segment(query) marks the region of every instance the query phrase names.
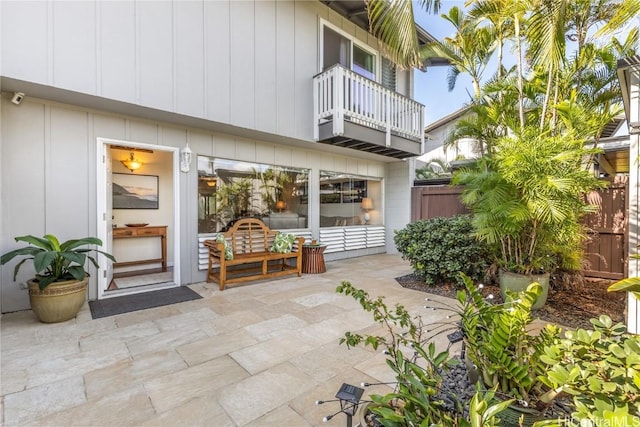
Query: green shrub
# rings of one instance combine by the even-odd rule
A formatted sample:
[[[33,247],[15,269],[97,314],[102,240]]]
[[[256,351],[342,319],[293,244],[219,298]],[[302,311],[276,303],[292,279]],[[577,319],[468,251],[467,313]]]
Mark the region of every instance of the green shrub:
[[[410,261],[414,274],[422,278],[429,285],[457,282],[460,271],[475,280],[482,280],[492,257],[487,245],[479,241],[472,235],[473,227],[469,216],[463,215],[447,218],[439,217],[408,224],[405,228],[395,232],[394,240],[397,248],[402,255],[403,259]]]
[[[547,366],[546,375],[539,378],[552,388],[561,387],[564,392],[573,396],[575,408],[569,426],[592,427],[619,426],[640,426],[640,336],[626,333],[624,324],[614,324],[608,316],[603,315],[598,319],[592,319],[593,330],[580,329],[565,332],[565,338],[553,345],[547,346],[539,360]]]

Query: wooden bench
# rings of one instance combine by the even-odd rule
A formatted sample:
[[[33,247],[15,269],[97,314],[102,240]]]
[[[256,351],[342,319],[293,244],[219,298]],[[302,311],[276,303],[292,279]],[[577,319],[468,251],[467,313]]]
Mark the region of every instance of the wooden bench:
[[[266,278],[292,274],[301,276],[302,256],[302,246],[305,237],[297,237],[292,252],[288,253],[271,252],[271,248],[278,231],[273,231],[260,220],[252,218],[246,218],[236,222],[231,229],[222,234],[233,252],[233,259],[229,260],[225,259],[225,245],[214,240],[206,240],[203,245],[209,249],[207,282],[216,281],[223,291],[227,283],[237,283]],[[254,264],[255,265],[242,268],[229,269],[229,267]],[[295,265],[288,265],[286,260],[295,260]],[[215,264],[219,264],[219,270],[214,273]]]

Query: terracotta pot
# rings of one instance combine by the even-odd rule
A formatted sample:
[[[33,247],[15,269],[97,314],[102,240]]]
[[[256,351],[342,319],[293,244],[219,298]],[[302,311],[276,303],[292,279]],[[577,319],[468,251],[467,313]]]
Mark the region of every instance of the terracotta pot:
[[[549,273],[538,275],[528,275],[518,274],[502,270],[499,274],[499,279],[501,294],[504,301],[506,297],[506,289],[515,292],[520,292],[526,290],[529,284],[536,282],[542,286],[542,293],[532,308],[534,310],[541,308],[545,303],[547,298],[549,286]]]
[[[28,281],[30,305],[36,317],[42,322],[47,323],[53,323],[62,322],[74,318],[85,303],[88,284],[88,276],[82,281],[72,280],[52,283],[43,290],[40,290],[37,282],[33,279]]]

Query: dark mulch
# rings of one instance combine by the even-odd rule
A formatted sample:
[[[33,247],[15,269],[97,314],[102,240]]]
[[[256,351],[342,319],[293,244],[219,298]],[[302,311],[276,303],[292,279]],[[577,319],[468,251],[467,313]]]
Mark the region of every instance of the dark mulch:
[[[607,292],[607,287],[613,282],[606,280],[587,280],[584,284],[564,289],[550,288],[546,305],[535,312],[534,316],[548,322],[571,328],[592,328],[589,319],[598,317],[603,314],[608,315],[615,322],[625,322],[626,292]],[[426,285],[423,280],[412,274],[396,278],[397,282],[404,287],[455,299],[458,289],[455,285],[449,284],[433,286]],[[501,302],[499,286],[486,283],[482,291],[485,296],[493,293],[495,302]]]

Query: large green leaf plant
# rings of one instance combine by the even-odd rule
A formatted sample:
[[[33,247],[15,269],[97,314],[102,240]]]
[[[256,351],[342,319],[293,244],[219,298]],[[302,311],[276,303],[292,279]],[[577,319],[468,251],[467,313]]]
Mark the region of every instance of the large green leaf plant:
[[[41,290],[45,289],[51,283],[70,280],[82,280],[89,274],[84,267],[88,259],[95,267],[100,268],[96,259],[88,254],[93,251],[101,254],[115,263],[115,258],[110,254],[87,246],[92,245],[101,246],[103,241],[94,237],[88,237],[70,240],[60,243],[56,236],[48,234],[41,238],[30,235],[16,237],[15,240],[28,243],[28,246],[7,252],[0,257],[0,265],[4,265],[16,257],[27,256],[15,266],[13,279],[15,280],[20,269],[25,262],[31,260],[36,273],[35,277]]]

